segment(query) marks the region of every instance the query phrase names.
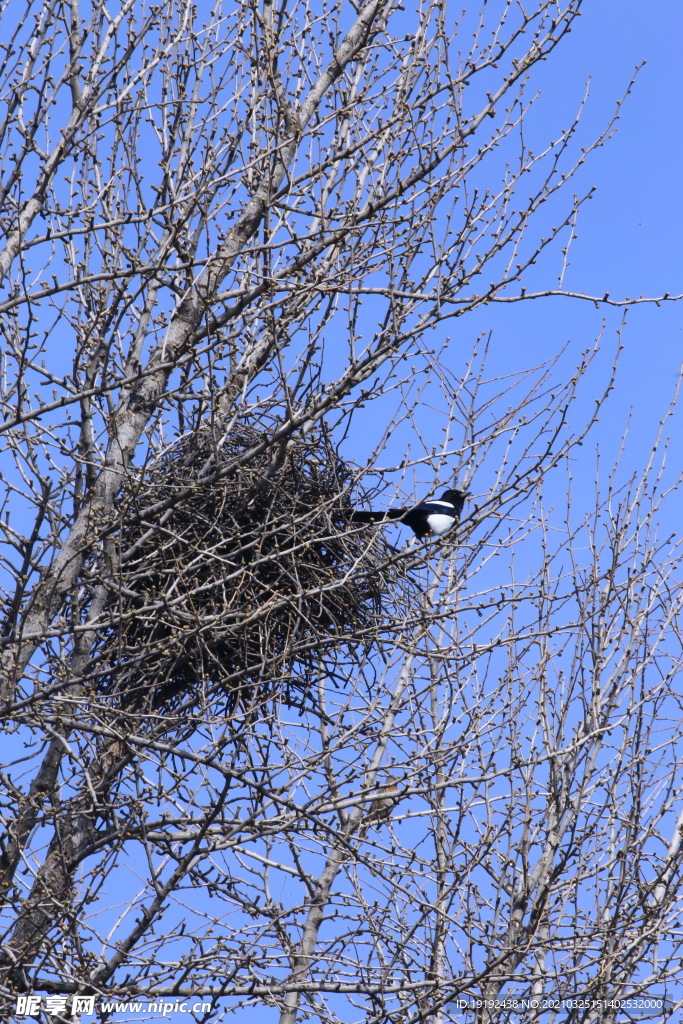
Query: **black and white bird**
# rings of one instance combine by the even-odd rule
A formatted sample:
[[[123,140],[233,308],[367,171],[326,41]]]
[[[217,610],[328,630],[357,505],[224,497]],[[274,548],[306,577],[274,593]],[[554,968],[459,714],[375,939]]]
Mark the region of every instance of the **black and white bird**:
[[[417,538],[422,539],[429,535],[442,536],[449,532],[460,519],[465,499],[470,492],[457,489],[448,489],[437,499],[426,500],[411,508],[389,509],[383,512],[365,511],[355,511],[351,517],[351,522],[372,524],[388,520],[395,520],[410,526]]]

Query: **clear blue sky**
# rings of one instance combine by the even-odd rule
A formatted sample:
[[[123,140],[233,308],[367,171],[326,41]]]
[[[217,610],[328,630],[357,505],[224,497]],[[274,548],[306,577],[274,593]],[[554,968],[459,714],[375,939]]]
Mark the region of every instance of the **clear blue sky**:
[[[569,116],[576,108],[585,82],[590,81],[590,94],[583,125],[588,135],[598,131],[622,94],[635,67],[646,60],[623,110],[616,135],[589,159],[576,178],[577,192],[595,184],[595,198],[583,206],[565,285],[574,290],[618,297],[683,293],[683,187],[683,98],[680,45],[683,34],[683,6],[676,0],[656,0],[648,5],[636,0],[602,0],[587,6],[578,26],[542,70],[538,80],[546,93],[545,116],[551,119],[557,110]],[[647,443],[672,392],[683,357],[683,303],[664,306],[637,306],[630,309],[624,338],[626,345],[616,392],[610,407],[608,430],[623,430],[629,406],[634,408],[633,452]],[[606,318],[605,342],[609,350],[622,314],[562,298],[485,310],[479,319],[492,323],[500,351],[506,350],[511,364],[558,348],[570,339],[577,351],[588,344]]]

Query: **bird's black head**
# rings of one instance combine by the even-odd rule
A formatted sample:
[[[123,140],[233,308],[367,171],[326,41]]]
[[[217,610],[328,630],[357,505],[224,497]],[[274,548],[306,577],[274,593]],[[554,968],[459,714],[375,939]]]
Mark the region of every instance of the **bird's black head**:
[[[467,490],[453,489],[447,489],[441,496],[439,500],[451,503],[457,508],[462,508],[465,498],[471,493]]]

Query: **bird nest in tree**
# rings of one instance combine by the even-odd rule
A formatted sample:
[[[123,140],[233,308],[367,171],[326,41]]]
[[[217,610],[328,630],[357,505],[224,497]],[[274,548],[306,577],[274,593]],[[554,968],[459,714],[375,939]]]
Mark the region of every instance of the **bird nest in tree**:
[[[121,526],[116,537],[118,576],[112,583],[107,609],[109,622],[101,637],[94,667],[99,691],[115,695],[117,706],[136,712],[196,704],[212,694],[226,694],[229,710],[253,711],[277,692],[297,701],[312,690],[313,679],[371,638],[383,593],[391,581],[386,559],[393,551],[380,533],[372,537],[349,528],[349,489],[353,475],[322,432],[280,445],[267,445],[267,434],[241,425],[218,447],[208,429],[180,441],[146,473],[137,490],[127,489],[120,507]]]

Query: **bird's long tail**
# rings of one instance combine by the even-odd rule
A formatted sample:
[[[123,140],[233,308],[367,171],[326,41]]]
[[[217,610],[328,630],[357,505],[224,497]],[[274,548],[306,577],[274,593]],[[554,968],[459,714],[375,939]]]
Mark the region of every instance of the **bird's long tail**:
[[[408,510],[404,509],[389,509],[384,511],[357,511],[352,514],[351,518],[351,522],[358,523],[374,523],[386,520],[391,520],[400,519],[405,515]]]

